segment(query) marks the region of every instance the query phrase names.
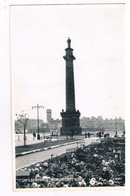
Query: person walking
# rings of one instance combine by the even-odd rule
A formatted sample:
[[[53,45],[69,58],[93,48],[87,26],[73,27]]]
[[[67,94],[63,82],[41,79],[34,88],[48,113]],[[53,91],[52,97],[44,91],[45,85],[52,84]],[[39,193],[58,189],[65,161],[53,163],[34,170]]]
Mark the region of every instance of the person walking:
[[[34,133],[33,131],[33,141],[35,139],[36,135],[35,131]]]

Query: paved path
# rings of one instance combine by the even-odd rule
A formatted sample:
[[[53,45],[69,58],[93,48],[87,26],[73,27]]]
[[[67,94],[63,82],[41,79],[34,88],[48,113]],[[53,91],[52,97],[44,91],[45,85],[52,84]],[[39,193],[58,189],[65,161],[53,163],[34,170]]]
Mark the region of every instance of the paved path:
[[[26,145],[28,145],[42,143],[44,142],[44,135],[47,139],[48,136],[50,136],[50,134],[47,134],[47,133],[43,135],[44,134],[40,134],[41,138],[42,138],[41,140],[37,140],[36,137],[34,140],[32,133],[26,133],[27,140],[26,141]],[[24,144],[24,135],[22,134],[15,134],[15,144],[16,148],[18,146],[23,146]],[[80,136],[75,136],[72,138],[77,139],[83,139],[84,137],[84,135]],[[58,136],[58,140],[62,140],[66,139],[66,136]],[[53,136],[51,141],[57,141],[57,136]]]
[[[77,143],[73,144],[72,144],[64,146],[57,148],[52,149],[45,151],[38,152],[31,154],[26,155],[24,156],[16,157],[16,170],[21,169],[19,168],[25,167],[34,163],[46,160],[50,158],[53,153],[54,157],[56,155],[61,154],[66,152],[66,149],[71,148],[77,147]],[[83,140],[85,143],[85,145],[88,145],[97,140],[97,138],[90,138],[88,139],[89,138]]]
[[[43,138],[42,140],[38,140],[35,138],[33,138],[33,134],[31,133],[26,133],[27,140],[26,141],[26,145],[35,144],[40,143],[44,141],[44,135],[46,136],[46,137],[50,135],[51,134],[44,134],[45,135],[42,134],[39,135]],[[24,144],[24,134],[15,134],[15,146],[23,146]],[[51,141],[54,141],[58,139],[55,138]]]

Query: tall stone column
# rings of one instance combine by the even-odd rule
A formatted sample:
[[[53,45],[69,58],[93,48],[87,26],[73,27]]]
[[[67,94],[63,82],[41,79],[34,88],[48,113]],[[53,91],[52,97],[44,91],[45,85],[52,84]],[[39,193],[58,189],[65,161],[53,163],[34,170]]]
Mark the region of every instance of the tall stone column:
[[[73,64],[73,60],[75,60],[75,57],[73,55],[73,49],[70,47],[71,41],[68,37],[67,43],[68,41],[68,48],[65,49],[66,53],[66,54],[63,58],[65,59],[66,63],[66,111],[75,111],[75,96],[74,81],[74,77]]]
[[[79,135],[81,134],[81,130],[79,121],[80,113],[79,111],[76,111],[75,106],[75,96],[74,79],[73,61],[74,59],[75,61],[75,57],[73,55],[73,50],[71,47],[71,41],[69,37],[67,41],[68,47],[64,50],[66,51],[66,55],[62,58],[64,58],[66,62],[66,110],[64,113],[63,109],[61,113],[62,120],[61,135]]]

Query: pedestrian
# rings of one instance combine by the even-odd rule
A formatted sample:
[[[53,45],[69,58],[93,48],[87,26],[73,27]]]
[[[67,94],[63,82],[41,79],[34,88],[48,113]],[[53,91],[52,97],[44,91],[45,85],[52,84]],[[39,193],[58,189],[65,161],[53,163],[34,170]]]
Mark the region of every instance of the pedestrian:
[[[88,138],[90,138],[90,133],[88,133]]]
[[[114,137],[117,137],[117,130],[116,132]]]
[[[35,131],[34,133],[33,131],[33,141],[35,139],[36,135]]]
[[[101,132],[99,132],[99,138],[101,138]]]

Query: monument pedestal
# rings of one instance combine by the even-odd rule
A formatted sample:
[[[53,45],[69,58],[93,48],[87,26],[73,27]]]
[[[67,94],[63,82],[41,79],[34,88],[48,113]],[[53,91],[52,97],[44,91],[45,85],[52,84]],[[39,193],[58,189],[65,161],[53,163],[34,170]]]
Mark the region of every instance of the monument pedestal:
[[[61,112],[62,122],[62,126],[60,130],[61,135],[81,135],[81,129],[79,120],[80,114],[80,112],[78,111],[68,111],[64,112],[65,111]]]

